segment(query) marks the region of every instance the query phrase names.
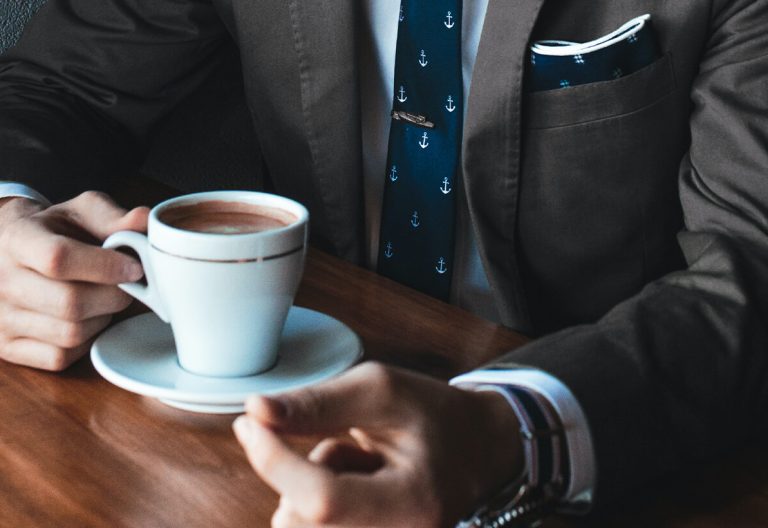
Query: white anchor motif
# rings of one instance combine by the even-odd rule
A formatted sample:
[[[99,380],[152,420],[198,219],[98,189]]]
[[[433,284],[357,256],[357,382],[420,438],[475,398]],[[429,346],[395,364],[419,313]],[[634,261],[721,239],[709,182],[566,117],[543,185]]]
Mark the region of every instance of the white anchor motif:
[[[385,247],[384,256],[387,258],[391,258],[393,255],[392,245],[391,242],[387,242],[386,246]]]
[[[399,21],[399,22],[403,22],[405,18],[403,5],[401,4],[400,8]]]
[[[452,189],[449,184],[449,180],[446,176],[443,180],[443,186],[440,187],[442,193],[446,195],[450,193]]]
[[[444,107],[450,112],[451,112],[455,111],[456,107],[453,100],[451,95],[449,95],[447,99],[447,103],[449,103]]]
[[[420,226],[420,222],[418,214],[417,210],[416,212],[415,210],[412,216],[411,222],[410,222],[413,227],[418,227]]]
[[[429,145],[427,132],[424,132],[421,140],[419,144],[422,149],[426,149]]]
[[[405,94],[405,90],[403,86],[401,84],[398,94],[397,100],[402,103],[406,101],[408,98]]]
[[[397,174],[397,169],[395,165],[393,165],[389,176],[390,180],[393,182],[397,181],[399,178]]]
[[[435,267],[436,271],[440,274],[443,274],[447,272],[447,269],[445,259],[441,256],[438,261],[438,265]]]
[[[446,18],[448,20],[444,22],[444,25],[449,29],[453,28],[455,26],[455,22],[453,22],[453,17],[450,11],[449,12],[448,10]]]
[[[422,67],[426,67],[428,63],[428,61],[426,59],[426,54],[424,50],[422,49],[420,53],[420,56],[419,63]]]

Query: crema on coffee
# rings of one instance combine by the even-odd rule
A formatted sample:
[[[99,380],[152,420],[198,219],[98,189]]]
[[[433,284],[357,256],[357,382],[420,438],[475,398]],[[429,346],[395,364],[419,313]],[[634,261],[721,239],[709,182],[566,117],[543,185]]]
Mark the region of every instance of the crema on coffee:
[[[212,200],[197,203],[172,207],[162,211],[159,215],[160,221],[174,228],[202,233],[217,234],[241,234],[261,232],[285,227],[297,221],[297,217],[285,210],[243,202]]]

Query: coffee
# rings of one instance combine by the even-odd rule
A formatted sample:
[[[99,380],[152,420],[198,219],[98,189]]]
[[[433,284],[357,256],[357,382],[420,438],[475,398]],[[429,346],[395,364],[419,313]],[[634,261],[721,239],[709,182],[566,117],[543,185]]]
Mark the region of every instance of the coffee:
[[[190,231],[213,234],[241,234],[261,232],[285,227],[296,222],[298,218],[286,210],[243,202],[235,202],[214,200],[191,204],[172,207],[163,211],[159,214],[160,221],[175,228]]]

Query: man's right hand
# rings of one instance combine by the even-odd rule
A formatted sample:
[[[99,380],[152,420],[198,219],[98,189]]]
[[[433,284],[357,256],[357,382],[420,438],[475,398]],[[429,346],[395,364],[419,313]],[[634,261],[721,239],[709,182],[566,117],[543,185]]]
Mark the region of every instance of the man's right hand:
[[[97,245],[113,233],[122,230],[147,231],[148,208],[142,207],[127,211],[119,207],[106,195],[89,191],[69,201],[45,209],[35,202],[24,198],[0,199],[0,358],[10,362],[53,371],[63,370],[87,352],[94,337],[109,324],[112,315],[128,307],[133,299],[118,288],[116,284],[137,281],[144,275],[141,266],[135,259],[115,251],[103,249]]]

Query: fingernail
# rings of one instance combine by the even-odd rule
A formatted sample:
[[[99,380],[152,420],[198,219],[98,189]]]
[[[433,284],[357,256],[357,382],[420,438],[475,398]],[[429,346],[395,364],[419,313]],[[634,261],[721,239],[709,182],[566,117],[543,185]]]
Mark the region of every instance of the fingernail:
[[[237,436],[242,440],[247,440],[251,438],[253,429],[250,420],[244,415],[240,415],[233,423],[233,428]]]
[[[140,280],[144,275],[144,271],[142,265],[134,261],[130,261],[129,263],[125,264],[124,269],[124,275],[126,278],[126,282],[134,282]]]

